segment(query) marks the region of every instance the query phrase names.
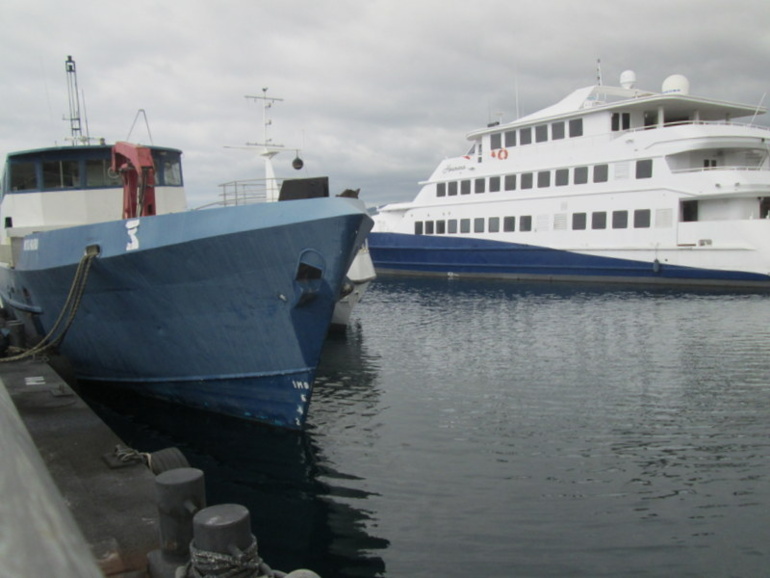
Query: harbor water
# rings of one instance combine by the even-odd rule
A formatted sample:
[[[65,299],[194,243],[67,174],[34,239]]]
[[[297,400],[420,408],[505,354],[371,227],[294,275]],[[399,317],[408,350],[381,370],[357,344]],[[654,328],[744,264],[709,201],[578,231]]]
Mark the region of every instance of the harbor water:
[[[770,295],[745,292],[380,277],[355,311],[348,333],[327,342],[305,433],[284,432],[102,390],[85,392],[88,400],[126,443],[148,452],[174,444],[206,474],[208,503],[238,503],[249,507],[261,556],[275,569],[311,568],[324,577],[613,577],[634,576],[751,577],[767,575],[770,557]]]

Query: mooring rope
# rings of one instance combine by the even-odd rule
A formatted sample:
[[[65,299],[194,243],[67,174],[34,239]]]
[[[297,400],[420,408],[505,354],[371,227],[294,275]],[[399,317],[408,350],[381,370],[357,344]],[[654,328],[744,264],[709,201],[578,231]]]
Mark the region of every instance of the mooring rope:
[[[187,578],[205,578],[209,576],[215,576],[219,578],[254,578],[267,577],[272,578],[277,575],[261,560],[258,554],[256,537],[252,536],[251,544],[243,551],[235,555],[231,555],[198,549],[193,542],[189,545],[190,558],[183,575]],[[278,572],[279,576],[286,575]]]
[[[66,300],[58,317],[45,337],[31,348],[11,357],[0,358],[0,362],[13,362],[23,360],[43,353],[61,343],[72,324],[81,303],[92,262],[99,254],[98,246],[93,245],[87,247],[85,252],[78,265]],[[64,321],[64,327],[60,328]]]

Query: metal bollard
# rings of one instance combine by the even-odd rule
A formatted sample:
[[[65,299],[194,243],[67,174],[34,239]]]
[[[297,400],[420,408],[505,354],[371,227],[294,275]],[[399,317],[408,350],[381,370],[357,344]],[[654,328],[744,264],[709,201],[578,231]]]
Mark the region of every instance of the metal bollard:
[[[172,578],[175,574],[176,568],[187,563],[189,556],[189,546],[193,537],[193,521],[195,514],[205,508],[205,485],[203,472],[195,468],[177,468],[162,473],[155,477],[158,506],[161,549],[148,553],[148,573],[153,578]]]

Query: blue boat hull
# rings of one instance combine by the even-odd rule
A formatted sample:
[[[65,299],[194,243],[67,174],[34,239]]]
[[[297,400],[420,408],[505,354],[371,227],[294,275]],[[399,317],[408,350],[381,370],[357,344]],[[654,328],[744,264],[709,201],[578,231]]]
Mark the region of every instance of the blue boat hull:
[[[371,232],[368,238],[370,253],[378,274],[451,275],[494,278],[562,280],[567,281],[597,281],[631,283],[648,283],[770,287],[770,276],[740,271],[704,269],[672,265],[653,261],[640,261],[601,257],[537,246],[468,238]]]
[[[91,266],[81,304],[60,349],[69,358],[79,379],[127,387],[152,396],[216,412],[290,428],[300,428],[305,421],[317,364],[346,272],[372,221],[358,208],[343,199],[313,199],[186,212],[56,230],[25,237],[25,248],[15,268],[0,270],[0,292],[5,303],[31,319],[41,335],[50,329],[62,309],[84,247],[98,245],[100,253]]]

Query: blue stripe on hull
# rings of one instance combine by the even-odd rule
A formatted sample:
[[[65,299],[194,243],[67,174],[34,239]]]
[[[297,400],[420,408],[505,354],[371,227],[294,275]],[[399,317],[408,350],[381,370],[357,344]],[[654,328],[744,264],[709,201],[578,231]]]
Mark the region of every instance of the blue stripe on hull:
[[[427,274],[529,279],[545,278],[556,280],[596,280],[653,283],[670,283],[770,285],[770,277],[748,272],[700,269],[659,263],[600,257],[530,245],[457,237],[379,233],[369,234],[368,243],[372,260],[379,273]]]
[[[343,280],[357,249],[369,228],[368,217],[343,200],[325,199],[256,205],[145,218],[138,229],[139,250],[128,250],[125,221],[57,230],[35,235],[38,249],[25,252],[16,269],[0,271],[0,291],[4,297],[42,309],[35,319],[43,332],[51,327],[64,303],[84,246],[98,243],[102,254],[93,262],[80,308],[61,347],[79,379],[118,384],[155,396],[192,406],[287,427],[301,427],[309,404],[313,378]],[[324,271],[320,278],[300,273],[308,268]]]

